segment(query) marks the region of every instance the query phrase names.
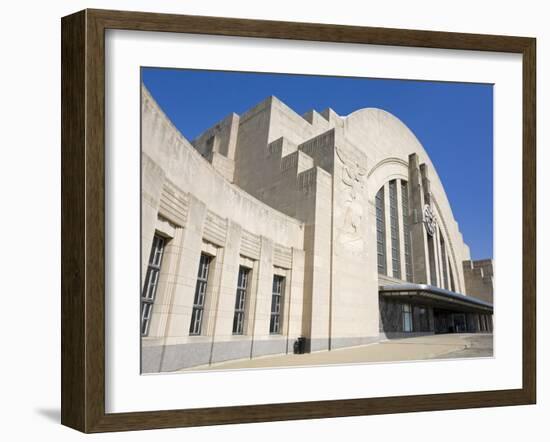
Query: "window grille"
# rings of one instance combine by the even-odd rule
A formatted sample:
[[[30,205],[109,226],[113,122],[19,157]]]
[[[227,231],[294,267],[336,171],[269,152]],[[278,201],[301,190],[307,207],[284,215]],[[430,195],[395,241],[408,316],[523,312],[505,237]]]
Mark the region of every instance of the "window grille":
[[[375,198],[376,214],[376,223],[377,245],[377,255],[378,273],[386,276],[386,251],[385,228],[385,219],[384,196],[384,186],[377,193]]]
[[[273,281],[272,296],[271,310],[270,325],[270,334],[277,334],[281,333],[281,321],[285,278],[282,276],[274,275]]]
[[[397,184],[396,180],[391,180],[389,184],[390,219],[391,246],[392,258],[392,276],[401,280],[400,244],[399,241],[399,226],[397,202]]]
[[[155,235],[153,241],[144,285],[141,297],[141,336],[148,336],[149,329],[156,292],[158,286],[160,270],[165,244],[165,240],[161,236]]]
[[[413,279],[412,252],[410,231],[409,218],[409,208],[408,187],[408,183],[405,181],[401,181],[402,201],[402,220],[404,236],[404,247],[405,269],[406,273],[405,277],[406,281],[410,282],[414,282]]]
[[[207,286],[209,269],[212,259],[211,255],[201,254],[197,279],[194,299],[190,327],[189,331],[190,335],[200,335],[203,321]]]
[[[246,296],[250,271],[251,270],[241,265],[239,268],[235,307],[233,325],[233,334],[242,335],[244,332],[245,308],[246,304]]]

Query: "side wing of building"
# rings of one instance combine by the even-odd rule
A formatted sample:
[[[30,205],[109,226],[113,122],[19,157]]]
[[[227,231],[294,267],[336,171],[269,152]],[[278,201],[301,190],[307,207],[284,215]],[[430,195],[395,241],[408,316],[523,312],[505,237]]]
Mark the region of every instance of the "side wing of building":
[[[220,173],[178,132],[145,89],[142,98],[142,244],[142,372],[168,371],[232,359],[253,357],[273,353],[285,353],[297,337],[302,335],[303,283],[304,278],[303,223],[271,208],[232,184]],[[279,305],[272,305],[281,296]]]

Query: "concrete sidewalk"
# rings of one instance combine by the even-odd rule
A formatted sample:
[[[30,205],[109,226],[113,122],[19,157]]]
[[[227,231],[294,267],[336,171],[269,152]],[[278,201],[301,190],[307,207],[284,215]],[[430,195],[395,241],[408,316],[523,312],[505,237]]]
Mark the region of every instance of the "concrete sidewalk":
[[[185,369],[180,371],[196,371],[253,368],[266,368],[300,366],[361,363],[400,361],[470,357],[491,357],[493,353],[493,343],[492,334],[444,334],[402,339],[389,340],[369,345],[298,355],[292,354],[258,357],[259,358],[222,362],[207,366],[202,366]]]

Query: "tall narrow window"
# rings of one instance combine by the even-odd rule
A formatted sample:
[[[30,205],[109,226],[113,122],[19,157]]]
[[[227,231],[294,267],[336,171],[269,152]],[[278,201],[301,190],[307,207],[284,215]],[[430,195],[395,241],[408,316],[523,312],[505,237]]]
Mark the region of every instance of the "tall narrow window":
[[[153,242],[148,264],[145,282],[142,293],[141,300],[141,332],[142,336],[147,336],[149,329],[153,306],[159,279],[160,269],[164,250],[165,240],[156,234],[153,239]]]
[[[413,282],[412,257],[412,252],[410,232],[409,221],[409,208],[408,189],[408,185],[406,181],[401,181],[402,209],[402,218],[404,238],[404,247],[405,269],[406,273],[405,278],[407,282]]]
[[[412,316],[411,305],[409,304],[402,304],[402,311],[403,331],[406,332],[412,332],[413,328],[412,323]]]
[[[385,219],[384,196],[384,186],[378,192],[375,197],[376,217],[377,250],[378,273],[385,275],[386,273],[386,252],[385,229]]]
[[[435,261],[435,248],[434,237],[428,234],[427,236],[428,248],[429,259],[430,279],[430,284],[433,286],[437,286],[437,279]]]
[[[448,275],[447,266],[447,257],[446,253],[445,242],[440,229],[439,231],[440,244],[441,252],[442,272],[443,274],[443,288],[448,289],[449,287]]]
[[[451,291],[455,292],[455,286],[454,277],[452,269],[450,259],[448,262],[449,266],[450,276],[450,283]]]
[[[202,327],[208,278],[209,268],[212,258],[211,256],[205,254],[201,254],[197,279],[194,300],[189,331],[190,335],[200,335]]]
[[[399,241],[399,226],[397,202],[397,184],[396,180],[389,181],[390,221],[391,240],[392,262],[392,276],[401,280],[400,246]]]
[[[244,331],[245,310],[246,300],[246,296],[250,271],[251,269],[241,266],[239,268],[237,289],[233,325],[233,334],[242,335]]]
[[[270,327],[270,334],[277,334],[281,333],[281,316],[283,300],[284,290],[284,286],[285,278],[278,275],[274,275],[273,281],[272,296],[271,310]]]

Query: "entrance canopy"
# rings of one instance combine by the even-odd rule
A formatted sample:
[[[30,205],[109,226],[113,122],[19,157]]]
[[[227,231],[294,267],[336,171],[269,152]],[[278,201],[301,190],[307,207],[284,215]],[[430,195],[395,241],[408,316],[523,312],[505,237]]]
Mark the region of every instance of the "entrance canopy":
[[[463,312],[467,311],[480,313],[493,314],[493,305],[474,297],[454,292],[425,284],[417,284],[407,283],[405,284],[398,284],[384,285],[379,287],[379,293],[383,296],[389,298],[399,299],[403,302],[410,302],[428,305],[438,308]]]

